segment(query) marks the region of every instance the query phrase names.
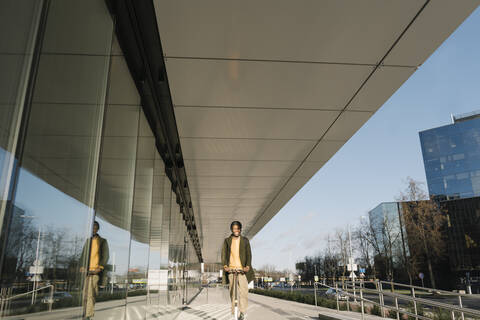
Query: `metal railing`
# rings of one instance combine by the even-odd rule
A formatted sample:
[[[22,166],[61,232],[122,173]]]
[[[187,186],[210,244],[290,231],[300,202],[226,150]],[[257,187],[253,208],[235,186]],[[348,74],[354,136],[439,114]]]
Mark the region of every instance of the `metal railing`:
[[[480,300],[480,297],[459,293],[415,286],[385,281],[344,281],[339,288],[339,283],[335,283],[335,288],[321,283],[315,283],[314,289],[315,299],[315,305],[318,306],[317,292],[316,287],[318,285],[335,290],[337,312],[340,311],[339,291],[343,289],[342,294],[347,297],[346,303],[347,311],[350,311],[350,304],[360,302],[361,319],[363,320],[365,316],[365,304],[367,303],[373,306],[377,305],[380,309],[380,313],[383,318],[387,318],[387,310],[389,315],[391,310],[396,313],[396,319],[400,320],[402,314],[422,320],[429,320],[433,318],[425,315],[419,314],[419,305],[435,308],[449,312],[451,320],[456,320],[456,314],[460,315],[459,320],[465,320],[465,314],[476,318],[480,318],[480,310],[463,307],[462,297],[467,297]],[[422,297],[417,296],[416,290],[438,295],[443,295],[457,297],[459,306],[451,304],[436,301]],[[395,292],[395,286],[409,289],[410,295]],[[407,309],[401,307],[399,301],[410,303],[413,305],[413,312]],[[378,302],[370,299],[365,298],[364,294],[378,295]],[[385,296],[390,298],[395,302],[393,306],[385,303]],[[364,284],[372,283],[376,289],[366,288]],[[386,291],[382,285],[387,284],[391,287]],[[352,303],[349,298],[352,298]]]
[[[50,285],[52,284],[39,288],[23,293],[12,296],[8,296],[8,295],[3,288],[1,293],[0,300],[0,316],[5,316],[9,309],[11,301],[12,301],[25,296],[32,295],[32,303],[33,305],[35,301],[34,298],[36,298],[36,293],[45,289],[50,288],[50,295],[48,301],[49,306],[47,311],[51,312],[52,310],[53,301],[54,285]]]

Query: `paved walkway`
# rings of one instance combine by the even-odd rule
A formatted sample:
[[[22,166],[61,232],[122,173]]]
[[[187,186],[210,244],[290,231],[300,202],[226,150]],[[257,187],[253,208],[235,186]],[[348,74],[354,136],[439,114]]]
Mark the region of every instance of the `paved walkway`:
[[[335,310],[317,307],[310,305],[254,294],[249,293],[249,305],[247,315],[247,320],[269,320],[286,319],[290,320],[303,319],[318,319],[319,314],[338,319],[345,320],[361,320],[361,314],[352,312],[342,311],[338,312]],[[205,288],[188,307],[178,316],[177,320],[198,320],[202,319],[215,320],[223,320],[232,319],[230,311],[230,302],[227,290],[222,288],[208,288],[208,294]],[[382,319],[381,317],[366,315],[364,320],[378,320]]]
[[[95,320],[116,320],[123,319],[130,320],[139,319],[158,320],[232,320],[228,290],[223,288],[206,288],[186,307],[182,309],[181,305],[175,306],[146,305],[146,297],[131,297],[126,309],[123,299],[96,303]],[[247,320],[275,320],[317,319],[320,313],[330,318],[342,320],[361,320],[361,314],[352,312],[334,310],[285,300],[249,293],[249,303],[247,314]],[[41,312],[36,314],[6,317],[3,319],[21,320],[25,319],[46,320],[80,320],[81,307],[56,310],[52,312]],[[385,320],[379,317],[366,315],[364,320]]]

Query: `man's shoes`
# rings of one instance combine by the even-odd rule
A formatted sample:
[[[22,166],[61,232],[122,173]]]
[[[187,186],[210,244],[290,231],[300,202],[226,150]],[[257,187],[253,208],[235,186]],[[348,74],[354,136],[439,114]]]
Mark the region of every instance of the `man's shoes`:
[[[246,314],[240,313],[238,317],[238,320],[245,320],[246,318]],[[232,314],[232,319],[235,320],[236,320],[234,314]]]

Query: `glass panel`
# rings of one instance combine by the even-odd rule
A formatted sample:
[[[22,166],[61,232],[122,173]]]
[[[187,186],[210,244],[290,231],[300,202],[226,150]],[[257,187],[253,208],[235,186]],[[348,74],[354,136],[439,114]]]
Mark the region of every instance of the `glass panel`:
[[[7,203],[10,182],[15,163],[15,151],[29,75],[32,61],[34,47],[43,1],[13,0],[0,1],[0,120],[0,224],[3,219]]]
[[[172,197],[171,201],[172,205],[170,221],[169,267],[169,302],[172,307],[179,309],[182,304],[184,298],[183,285],[183,278],[182,274],[183,270],[182,266],[184,250],[184,224],[180,212],[180,208],[176,201],[176,195],[172,193]]]
[[[149,298],[148,300],[147,319],[156,319],[161,311],[159,307],[165,304],[165,296],[161,294],[166,290],[166,275],[161,269],[162,240],[162,236],[164,232],[164,226],[163,222],[165,209],[164,206],[164,189],[165,183],[164,164],[157,151],[155,155],[152,197],[152,208],[150,234],[150,242],[149,265],[147,285]]]
[[[103,48],[110,48],[113,26],[109,14],[101,0],[78,1],[58,0],[50,3],[33,95],[33,100],[29,112],[23,153],[21,157],[12,204],[6,213],[4,223],[8,228],[3,237],[5,248],[3,259],[2,280],[7,294],[12,300],[4,314],[21,314],[70,307],[68,311],[55,313],[49,318],[80,318],[82,314],[82,289],[85,277],[82,271],[87,262],[88,240],[91,234],[93,217],[93,209],[108,71],[110,59],[109,52]],[[71,44],[81,40],[89,44],[88,50],[76,50]],[[80,37],[86,27],[95,26],[95,33]],[[69,42],[58,38],[58,29],[70,35]],[[81,12],[90,12],[91,19],[82,19]],[[57,43],[54,48],[48,43]],[[101,35],[103,40],[95,41]],[[19,295],[31,291],[28,295]]]
[[[171,202],[172,196],[171,183],[169,179],[165,177],[164,182],[164,210],[162,220],[161,246],[160,259],[160,310],[165,309],[165,319],[172,319],[175,317],[175,313],[170,312],[171,308],[170,307],[171,300],[170,293],[171,286],[170,269],[170,235],[171,227],[170,223],[171,217]]]
[[[128,283],[128,270],[130,241],[131,217],[133,202],[137,144],[138,122],[141,107],[136,106],[116,105],[108,105],[106,112],[106,117],[97,190],[96,213],[96,219],[100,224],[99,235],[107,240],[109,248],[109,258],[106,270],[108,277],[104,279],[100,286],[95,307],[95,319],[122,319],[125,315],[126,292]]]
[[[190,239],[188,239],[187,248],[187,261],[186,268],[187,272],[186,274],[187,296],[187,302],[191,302],[192,297],[193,299],[200,289],[201,285],[201,266],[198,260],[194,246]]]
[[[134,199],[131,228],[130,257],[128,273],[127,319],[143,319],[146,317],[147,295],[147,284],[149,257],[152,195],[154,163],[156,151],[155,140],[143,112],[140,115],[140,130],[138,140]]]

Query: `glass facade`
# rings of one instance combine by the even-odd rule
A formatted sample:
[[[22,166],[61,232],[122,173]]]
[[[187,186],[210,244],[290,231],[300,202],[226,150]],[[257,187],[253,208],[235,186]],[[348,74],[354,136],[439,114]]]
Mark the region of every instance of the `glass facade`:
[[[448,199],[467,198],[476,196],[480,196],[480,117],[473,117],[465,120],[458,119],[452,124],[420,132],[420,138],[428,186],[430,195],[443,200]]]
[[[402,220],[402,209],[398,202],[386,202],[380,204],[369,212],[369,218],[371,230],[369,231],[372,233],[374,241],[374,248],[378,256],[377,259],[383,259],[383,261],[388,267],[386,268],[391,274],[385,276],[394,277],[395,269],[403,267],[404,263],[405,257],[409,255],[408,244],[408,240],[406,236],[405,226]]]
[[[164,163],[157,150],[155,138],[142,108],[140,98],[114,34],[114,23],[103,0],[7,0],[0,3],[0,182],[1,201],[0,272],[0,318],[17,315],[25,319],[43,317],[50,319],[82,319],[87,311],[86,292],[91,251],[94,246],[92,231],[94,220],[99,224],[99,234],[107,248],[106,263],[99,279],[95,307],[95,319],[174,319],[180,307],[197,293],[200,287],[200,265],[169,178],[165,174]]]
[[[476,276],[478,286],[480,279],[480,197],[472,197],[474,198],[451,200],[441,202],[441,206],[446,213],[448,218],[448,248],[451,270],[461,272],[472,272],[471,277]]]

